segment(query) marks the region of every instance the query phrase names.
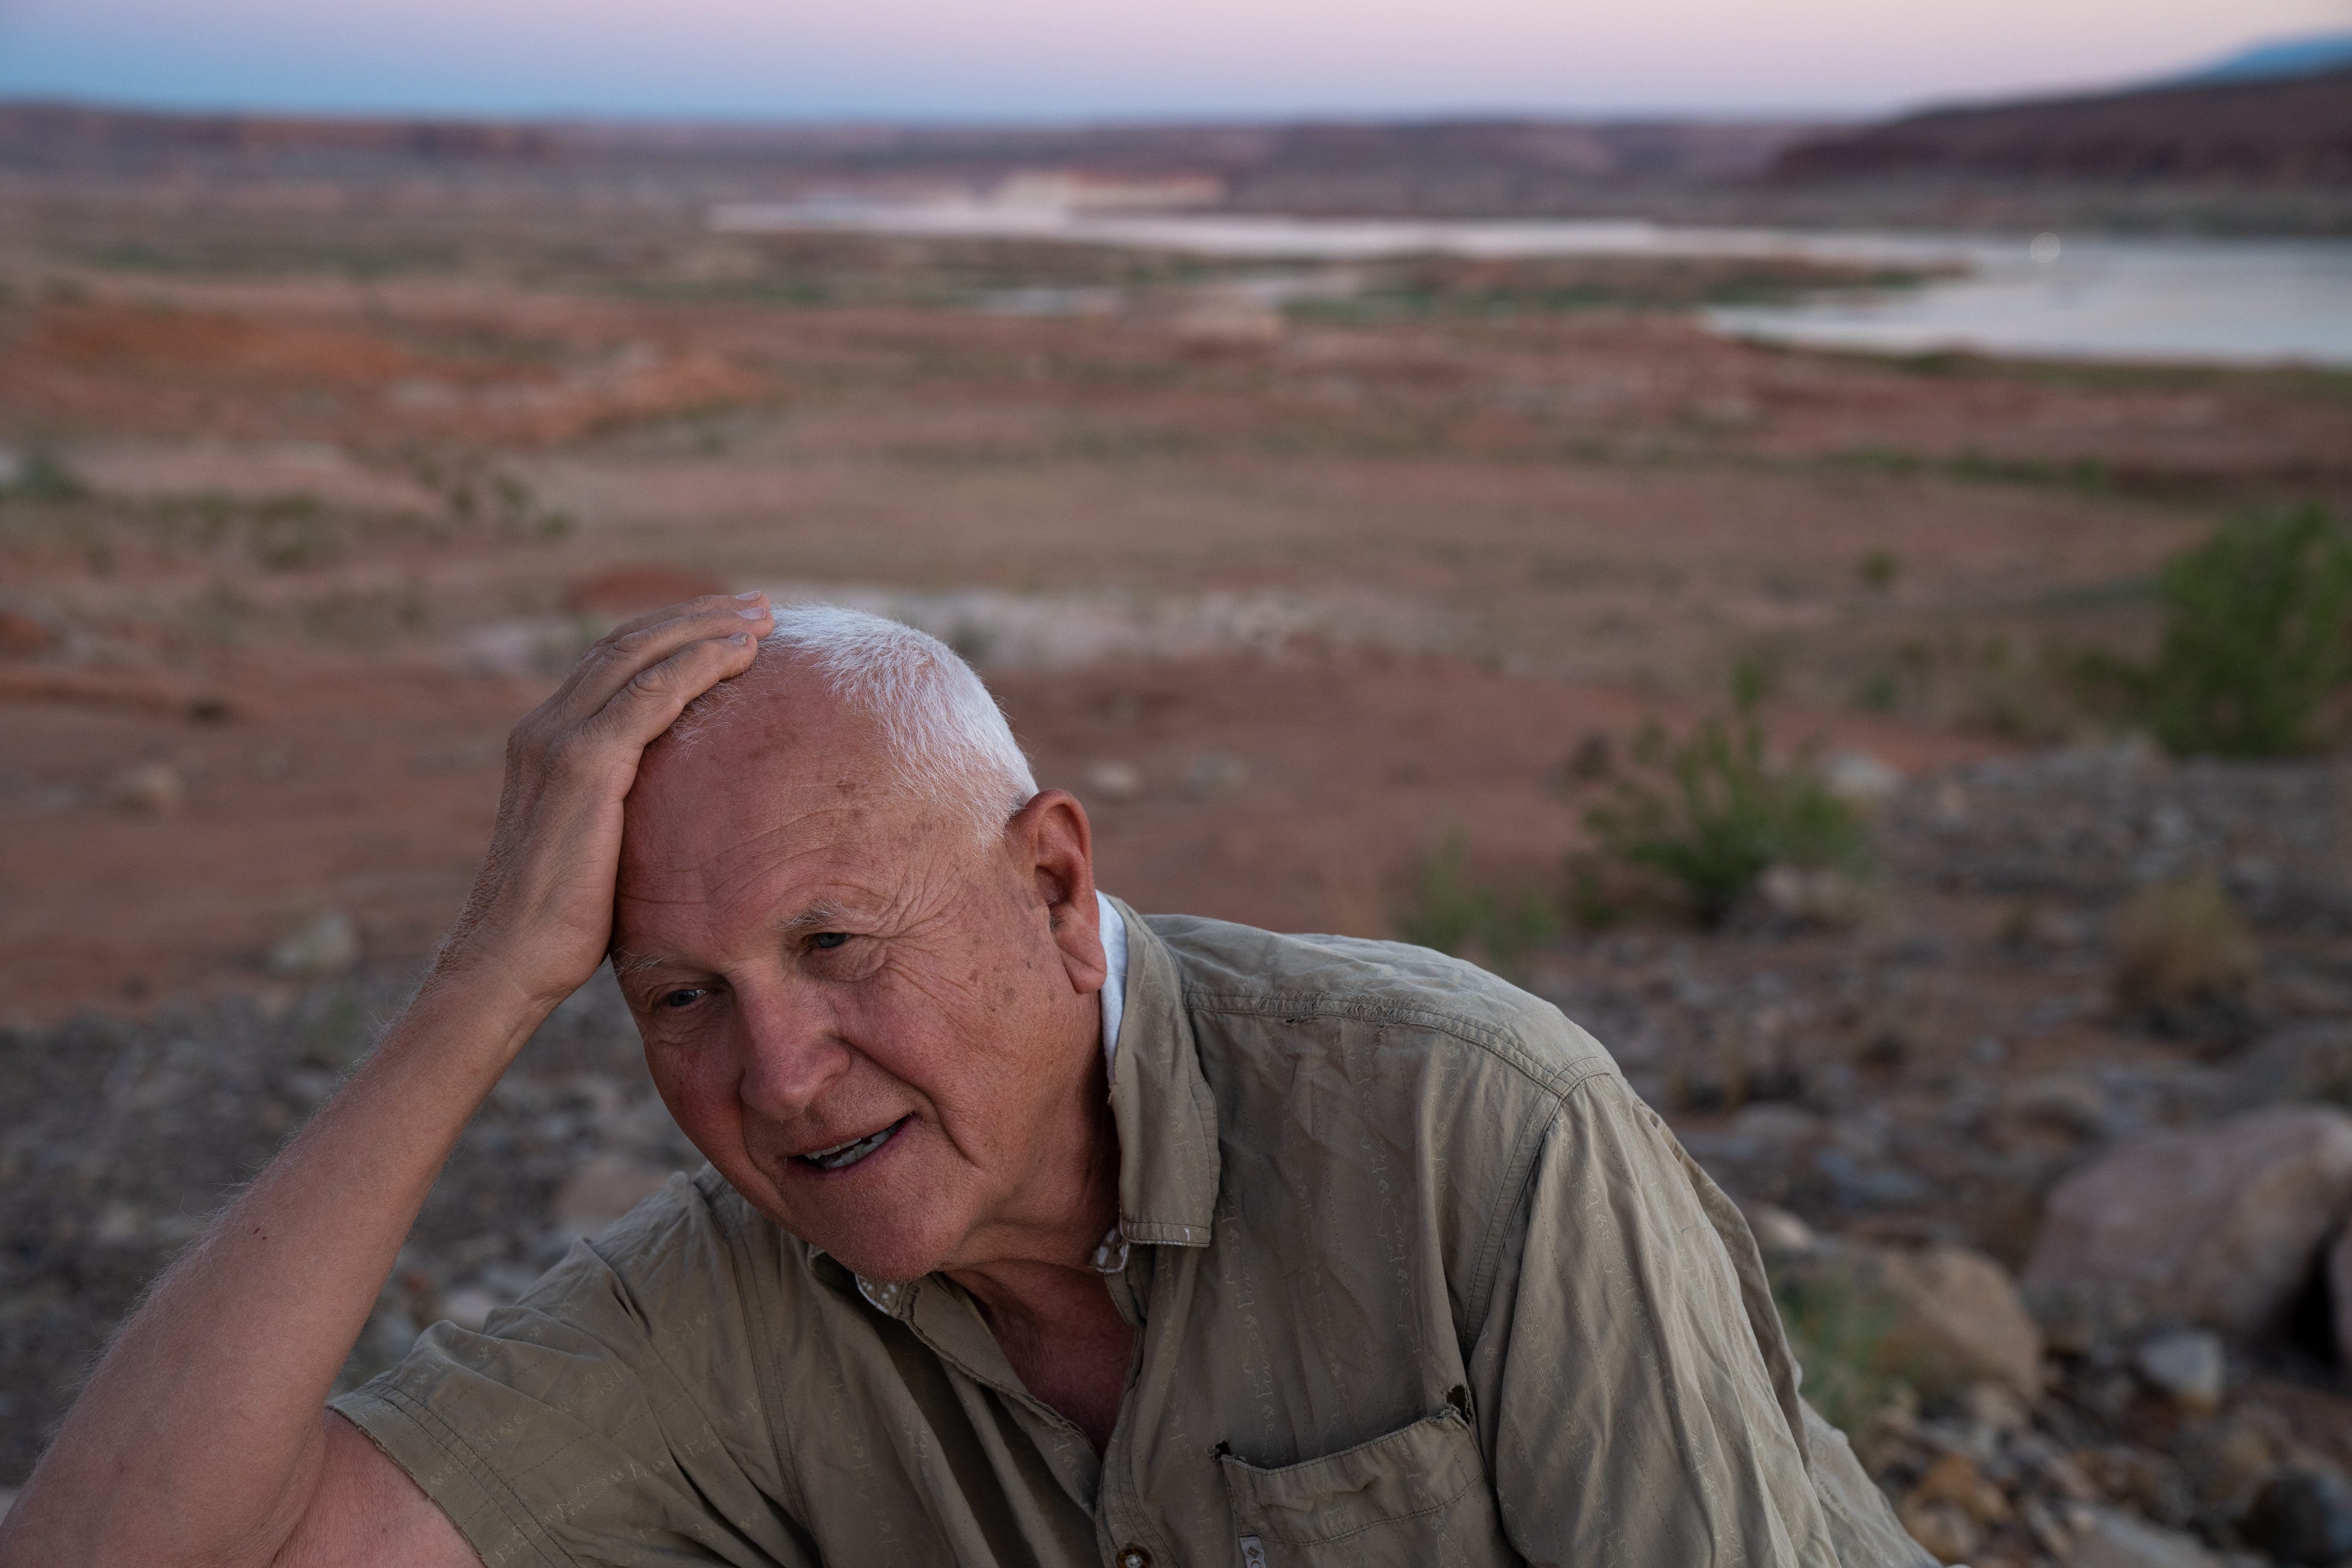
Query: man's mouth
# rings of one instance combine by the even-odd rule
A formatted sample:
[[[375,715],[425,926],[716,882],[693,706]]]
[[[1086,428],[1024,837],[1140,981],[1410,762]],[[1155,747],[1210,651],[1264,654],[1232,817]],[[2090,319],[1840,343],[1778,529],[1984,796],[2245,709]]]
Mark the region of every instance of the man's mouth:
[[[796,1156],[798,1160],[821,1171],[835,1172],[854,1166],[881,1148],[909,1119],[903,1117],[877,1131],[829,1148]]]

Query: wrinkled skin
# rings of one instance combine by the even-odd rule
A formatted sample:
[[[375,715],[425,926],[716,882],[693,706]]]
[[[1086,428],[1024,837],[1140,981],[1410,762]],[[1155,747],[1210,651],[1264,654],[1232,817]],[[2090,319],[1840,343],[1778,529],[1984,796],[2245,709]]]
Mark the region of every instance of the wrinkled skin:
[[[1084,810],[1066,793],[1046,791],[1016,816],[997,843],[978,846],[963,821],[898,785],[873,723],[833,701],[806,672],[768,656],[728,706],[690,740],[651,746],[626,804],[614,927],[616,971],[642,1031],[653,1079],[679,1125],[725,1177],[766,1215],[868,1278],[905,1281],[939,1269],[955,1273],[985,1301],[1022,1296],[1023,1270],[1078,1266],[1115,1217],[1117,1146],[1108,1116],[1097,994],[1105,975]],[[898,1125],[886,1143],[848,1169],[826,1172],[801,1158]]]

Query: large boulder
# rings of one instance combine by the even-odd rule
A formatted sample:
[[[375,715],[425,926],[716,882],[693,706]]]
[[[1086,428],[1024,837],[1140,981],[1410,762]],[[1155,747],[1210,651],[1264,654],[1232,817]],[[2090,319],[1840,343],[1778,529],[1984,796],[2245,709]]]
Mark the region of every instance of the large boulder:
[[[2022,1282],[2030,1300],[2063,1340],[2122,1333],[2146,1327],[2194,1323],[2235,1334],[2253,1334],[2273,1327],[2312,1278],[2322,1249],[2352,1205],[2352,1117],[2323,1106],[2281,1106],[2248,1112],[2216,1124],[2145,1133],[2068,1178],[2053,1193]]]
[[[1893,1334],[1896,1342],[1914,1354],[1979,1380],[2000,1383],[2031,1400],[2042,1387],[2042,1336],[2009,1274],[1991,1257],[1948,1244],[1914,1250],[1889,1250],[1877,1254],[1876,1277],[1903,1310]]]

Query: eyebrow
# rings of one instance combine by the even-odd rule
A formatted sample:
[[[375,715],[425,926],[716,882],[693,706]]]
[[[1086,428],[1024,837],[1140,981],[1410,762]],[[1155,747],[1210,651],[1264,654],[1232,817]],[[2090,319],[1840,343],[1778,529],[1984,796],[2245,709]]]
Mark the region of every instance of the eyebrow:
[[[669,961],[656,955],[638,953],[616,945],[608,950],[608,958],[616,978],[624,978],[657,967]]]
[[[781,923],[776,929],[781,935],[796,935],[808,931],[833,928],[841,922],[845,913],[842,907],[829,900],[820,900]],[[678,961],[665,955],[637,952],[615,944],[607,952],[616,979],[626,978]]]
[[[844,919],[845,911],[842,907],[828,900],[820,900],[782,923],[777,929],[783,934],[796,934],[808,931],[826,929],[838,925]]]

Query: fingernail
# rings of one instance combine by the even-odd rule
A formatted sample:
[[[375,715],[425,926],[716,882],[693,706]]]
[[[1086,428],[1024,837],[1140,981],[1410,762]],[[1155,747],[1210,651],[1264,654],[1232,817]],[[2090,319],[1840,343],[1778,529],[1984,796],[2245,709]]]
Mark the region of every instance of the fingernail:
[[[763,608],[747,608],[737,612],[740,616],[748,620],[759,620],[764,618],[768,612]]]
[[[728,640],[732,644],[739,646],[750,646],[753,639],[749,632],[740,632],[731,636]]]
[[[750,591],[734,595],[740,601],[751,602],[762,600],[765,596],[761,591]]]

